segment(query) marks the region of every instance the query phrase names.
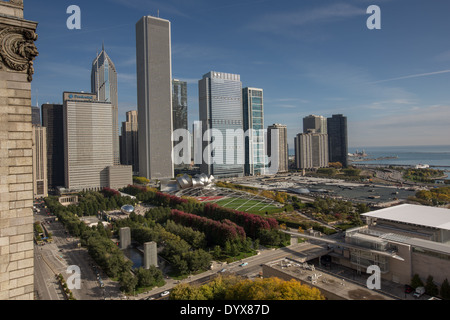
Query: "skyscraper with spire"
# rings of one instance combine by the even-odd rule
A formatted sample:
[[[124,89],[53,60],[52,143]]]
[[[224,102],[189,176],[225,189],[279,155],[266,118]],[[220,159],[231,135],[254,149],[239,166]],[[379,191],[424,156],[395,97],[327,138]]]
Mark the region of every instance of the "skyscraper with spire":
[[[98,101],[111,103],[112,107],[112,117],[113,151],[114,164],[119,166],[120,162],[119,126],[118,121],[118,90],[117,73],[114,64],[104,49],[104,44],[102,44],[102,50],[95,59],[92,64],[91,79],[91,92],[97,94]]]

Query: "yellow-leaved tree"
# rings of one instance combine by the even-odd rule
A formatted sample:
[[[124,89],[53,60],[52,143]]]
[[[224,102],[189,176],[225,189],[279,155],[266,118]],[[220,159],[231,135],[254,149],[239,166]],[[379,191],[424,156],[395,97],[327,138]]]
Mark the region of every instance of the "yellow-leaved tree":
[[[285,281],[278,278],[266,278],[262,279],[258,279],[254,281],[250,280],[243,280],[231,287],[227,290],[226,300],[324,300],[324,298],[318,289],[303,285],[299,282],[295,280]]]
[[[194,286],[187,284],[182,284],[178,285],[171,291],[170,300],[326,300],[320,291],[307,285],[303,285],[299,282],[295,280],[285,281],[278,278],[270,278],[251,280],[245,279],[232,275],[227,276],[219,276],[209,283],[201,286]]]

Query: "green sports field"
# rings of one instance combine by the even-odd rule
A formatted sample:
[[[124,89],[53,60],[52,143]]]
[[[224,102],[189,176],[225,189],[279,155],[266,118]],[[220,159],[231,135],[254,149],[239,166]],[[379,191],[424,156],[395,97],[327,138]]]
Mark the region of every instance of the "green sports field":
[[[227,208],[234,209],[240,211],[258,214],[270,213],[274,213],[283,211],[283,209],[272,204],[269,204],[261,201],[255,200],[251,200],[240,198],[226,198],[221,200],[213,202],[221,206]]]

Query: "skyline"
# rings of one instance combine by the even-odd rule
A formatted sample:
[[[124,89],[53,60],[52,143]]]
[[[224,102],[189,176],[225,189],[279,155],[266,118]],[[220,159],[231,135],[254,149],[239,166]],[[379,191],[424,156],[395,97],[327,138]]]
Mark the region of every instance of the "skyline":
[[[450,116],[450,95],[447,85],[449,79],[450,47],[446,41],[446,32],[450,26],[446,14],[450,8],[450,4],[440,0],[431,5],[422,0],[335,1],[276,1],[269,0],[232,2],[224,6],[215,1],[141,1],[103,0],[92,3],[82,0],[75,2],[81,9],[81,30],[67,30],[66,25],[68,3],[51,3],[53,10],[47,10],[50,0],[43,0],[38,3],[28,2],[24,13],[30,20],[39,21],[37,46],[40,53],[34,65],[36,71],[32,85],[32,104],[61,103],[62,91],[90,91],[90,68],[93,60],[104,42],[106,51],[117,67],[119,86],[119,123],[124,121],[126,111],[137,110],[135,24],[143,15],[158,15],[172,22],[172,44],[173,78],[188,82],[189,129],[198,117],[198,82],[204,74],[212,70],[240,74],[243,86],[262,88],[265,93],[265,128],[274,123],[287,124],[289,144],[292,151],[294,136],[302,131],[302,118],[312,114],[330,117],[334,114],[342,114],[348,118],[349,147],[420,145],[445,145],[450,132],[447,120]],[[380,5],[382,30],[368,30],[365,23],[369,16],[365,10],[372,4]]]

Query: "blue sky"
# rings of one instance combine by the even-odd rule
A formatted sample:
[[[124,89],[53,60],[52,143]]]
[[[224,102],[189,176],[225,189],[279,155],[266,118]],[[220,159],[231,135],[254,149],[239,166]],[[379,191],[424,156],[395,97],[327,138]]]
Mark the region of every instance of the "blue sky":
[[[343,114],[348,117],[350,147],[413,145],[448,145],[450,134],[450,44],[448,36],[450,29],[450,1],[446,0],[294,0],[124,0],[41,0],[37,1],[25,0],[25,18],[39,22],[37,46],[40,54],[35,63],[35,74],[32,86],[32,104],[62,103],[62,91],[90,91],[90,71],[92,63],[103,42],[118,71],[119,91],[119,121],[124,121],[126,111],[136,110],[135,24],[144,15],[157,15],[158,10],[161,17],[172,22],[172,51],[173,77],[188,82],[189,123],[198,119],[198,80],[210,70],[240,74],[244,86],[264,88],[265,125],[280,123],[288,125],[289,143],[293,148],[293,137],[302,130],[302,118],[310,114],[324,115]],[[67,7],[74,4],[81,8],[81,30],[67,30],[66,22],[70,15],[66,13]],[[378,5],[381,10],[381,30],[369,30],[365,23],[370,16],[366,11],[370,5]]]

